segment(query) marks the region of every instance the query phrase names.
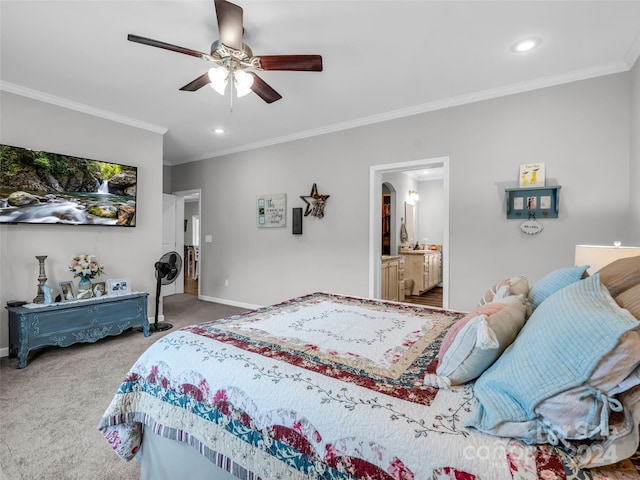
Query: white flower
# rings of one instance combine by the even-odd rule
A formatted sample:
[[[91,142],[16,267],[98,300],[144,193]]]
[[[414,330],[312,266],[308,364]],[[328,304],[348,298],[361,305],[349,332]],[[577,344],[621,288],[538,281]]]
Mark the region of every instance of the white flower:
[[[104,273],[104,266],[98,263],[95,255],[88,255],[84,254],[73,257],[69,269],[74,275],[74,277],[82,276],[88,278],[93,278]]]

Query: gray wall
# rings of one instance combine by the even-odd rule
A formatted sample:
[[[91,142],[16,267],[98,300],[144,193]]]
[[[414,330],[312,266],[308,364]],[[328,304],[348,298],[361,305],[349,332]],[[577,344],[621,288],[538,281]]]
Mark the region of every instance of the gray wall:
[[[640,59],[635,64],[631,76],[631,96],[632,102],[631,125],[631,162],[630,183],[631,235],[633,240],[632,244],[637,246],[640,245]]]
[[[163,166],[162,171],[162,177],[163,181],[162,186],[163,184],[162,192],[166,194],[170,194],[172,193],[171,186],[171,167],[167,166]]]
[[[192,215],[198,215],[199,206],[199,202],[184,202],[184,219],[187,220],[187,229],[184,233],[184,245],[193,245],[193,241],[192,234],[193,230]]]
[[[157,134],[5,92],[0,92],[1,112],[0,143],[137,166],[138,170],[137,211],[136,228],[122,228],[95,226],[47,225],[0,225],[0,305],[5,305],[8,300],[18,299],[31,301],[37,294],[38,262],[34,255],[46,255],[45,268],[49,284],[57,295],[59,282],[72,280],[78,285],[68,268],[71,258],[79,253],[95,254],[105,267],[105,274],[98,279],[130,277],[133,290],[155,292],[154,263],[162,252],[162,136]],[[8,345],[8,317],[6,309],[0,308],[0,348],[4,354]],[[155,302],[149,300],[149,317],[154,315]]]
[[[212,234],[213,242],[202,244],[201,294],[206,297],[264,305],[321,289],[366,297],[368,287],[369,166],[448,156],[450,160],[450,308],[471,309],[488,284],[506,277],[525,273],[533,283],[552,269],[572,265],[576,243],[610,244],[617,239],[628,245],[639,239],[630,225],[630,116],[631,74],[621,73],[437,111],[316,137],[172,167],[172,191],[202,188],[202,235]],[[518,221],[505,219],[504,188],[516,186],[519,164],[545,162],[548,184],[561,184],[559,219],[542,220],[545,230],[537,236],[528,236],[519,231]],[[266,193],[287,193],[288,208],[304,206],[298,195],[308,195],[314,181],[322,194],[330,194],[323,220],[305,216],[303,236],[291,236],[289,223],[286,229],[260,229],[256,227],[255,196]]]
[[[443,203],[444,193],[444,184],[443,180],[420,181],[418,190],[420,197],[418,204],[419,220],[419,238],[420,243],[424,243],[442,245],[444,240],[444,207]],[[423,239],[428,237],[428,242]]]

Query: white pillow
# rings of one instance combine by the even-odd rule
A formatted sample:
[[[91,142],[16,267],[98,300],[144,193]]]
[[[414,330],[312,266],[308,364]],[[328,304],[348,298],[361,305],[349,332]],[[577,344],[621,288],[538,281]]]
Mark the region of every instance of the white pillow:
[[[451,327],[443,339],[438,356],[438,364],[435,375],[430,374],[425,377],[425,384],[442,388],[448,388],[452,385],[458,385],[473,380],[482,374],[502,353],[513,341],[524,324],[527,309],[524,295],[507,297],[481,306],[458,321]]]
[[[506,297],[512,295],[521,295],[528,296],[529,292],[529,284],[527,279],[524,275],[518,277],[514,277],[500,281],[490,287],[479,301],[479,305],[483,305]]]

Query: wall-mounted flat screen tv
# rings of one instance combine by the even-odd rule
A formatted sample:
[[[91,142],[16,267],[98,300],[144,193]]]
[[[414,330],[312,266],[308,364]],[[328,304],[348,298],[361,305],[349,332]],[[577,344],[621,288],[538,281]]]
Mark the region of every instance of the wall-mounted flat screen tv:
[[[20,223],[119,226],[134,227],[136,223],[137,167],[59,154],[0,144],[0,224],[16,224]]]

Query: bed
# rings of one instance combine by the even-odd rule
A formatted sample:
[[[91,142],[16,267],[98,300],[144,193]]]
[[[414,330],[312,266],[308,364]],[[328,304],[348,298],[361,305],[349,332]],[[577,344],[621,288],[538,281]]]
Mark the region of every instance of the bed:
[[[320,292],[220,320],[186,327],[162,337],[145,351],[127,374],[98,426],[115,452],[125,460],[139,459],[142,479],[398,479],[604,479],[637,450],[640,415],[640,256],[587,276],[585,266],[556,269],[531,287],[523,276],[502,280],[486,290],[474,312],[462,312]],[[626,472],[627,478],[639,478],[636,473]]]

